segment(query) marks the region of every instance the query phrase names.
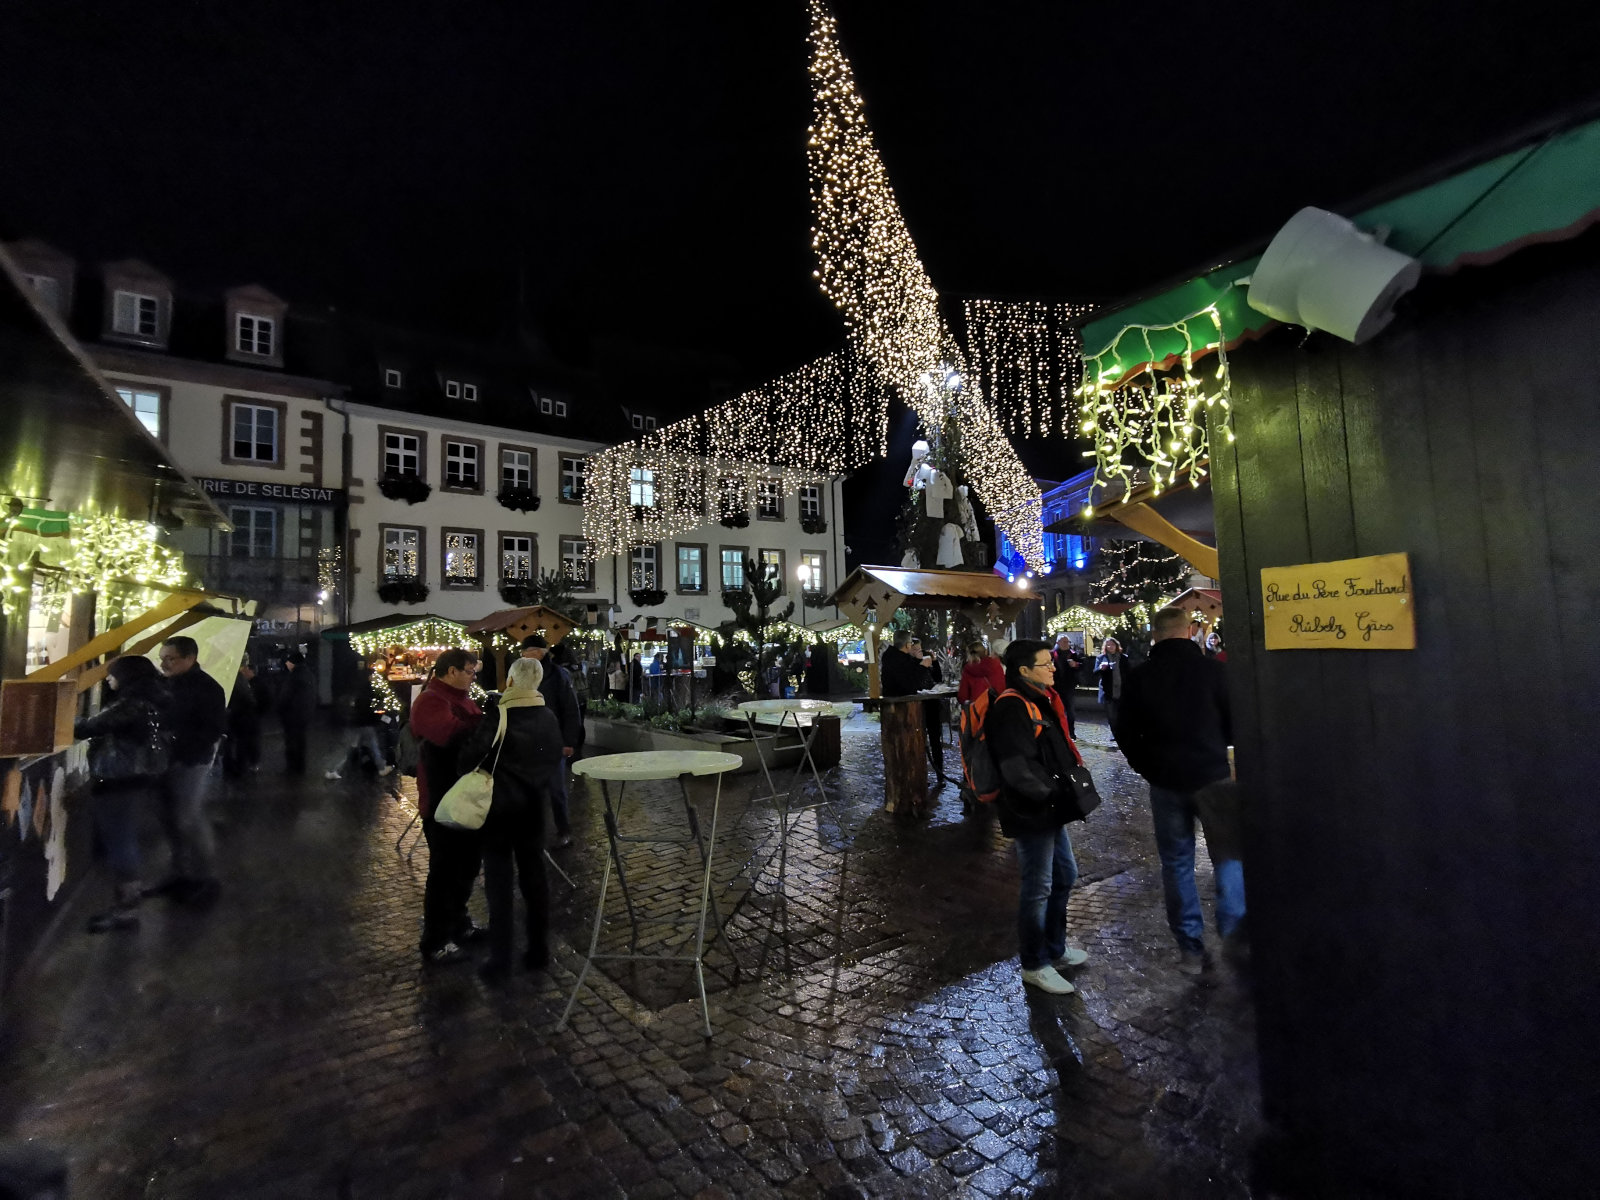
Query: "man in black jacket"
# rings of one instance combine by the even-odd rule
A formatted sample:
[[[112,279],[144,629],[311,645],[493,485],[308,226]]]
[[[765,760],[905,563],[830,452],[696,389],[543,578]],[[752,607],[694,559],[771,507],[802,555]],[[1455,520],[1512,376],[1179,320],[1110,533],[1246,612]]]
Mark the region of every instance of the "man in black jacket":
[[[1015,690],[1020,696],[1004,694],[992,704],[984,726],[984,738],[1003,779],[997,803],[1002,832],[1014,840],[1021,876],[1018,928],[1023,983],[1053,994],[1068,994],[1075,990],[1056,968],[1083,964],[1087,952],[1067,945],[1065,921],[1068,898],[1078,872],[1066,824],[1066,795],[1061,773],[1080,760],[1068,733],[1065,706],[1054,687],[1055,662],[1048,644],[1039,641],[1017,640],[1005,650],[1007,691]]]
[[[560,724],[563,740],[563,758],[551,789],[551,805],[555,828],[555,846],[560,849],[571,845],[568,781],[571,760],[583,744],[585,733],[582,716],[574,686],[566,670],[551,659],[547,640],[542,634],[532,634],[521,642],[521,656],[539,660],[543,672],[539,689]]]
[[[162,824],[172,854],[169,878],[145,891],[145,895],[165,895],[182,903],[203,907],[215,902],[221,890],[215,875],[215,840],[205,807],[208,775],[227,722],[227,706],[223,688],[198,665],[198,645],[191,637],[177,636],[165,640],[160,651],[160,665],[168,680],[171,702],[168,714],[173,737],[159,790]]]
[[[1194,875],[1196,794],[1208,785],[1230,777],[1227,748],[1232,743],[1231,714],[1224,667],[1189,639],[1189,615],[1170,607],[1157,613],[1152,622],[1153,644],[1147,661],[1127,673],[1113,733],[1130,766],[1149,782],[1155,835],[1160,858],[1168,922],[1180,949],[1182,970],[1197,975],[1211,965],[1203,941],[1204,923]],[[1242,862],[1219,857],[1212,848],[1218,934],[1226,940],[1245,918],[1245,898]]]

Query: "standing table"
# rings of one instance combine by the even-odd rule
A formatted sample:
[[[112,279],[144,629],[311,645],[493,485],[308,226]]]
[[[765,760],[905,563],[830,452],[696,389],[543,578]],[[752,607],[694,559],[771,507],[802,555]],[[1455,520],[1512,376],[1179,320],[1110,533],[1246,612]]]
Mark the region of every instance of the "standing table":
[[[712,1035],[703,972],[707,912],[711,914],[716,930],[733,956],[710,886],[719,807],[721,774],[738,769],[743,764],[738,755],[702,751],[651,751],[607,755],[573,761],[572,774],[600,781],[605,808],[605,821],[611,856],[606,859],[587,957],[557,1028],[565,1027],[592,964],[601,959],[693,961],[707,1038]],[[639,923],[632,905],[619,848],[621,842],[649,842],[665,844],[696,844],[703,866],[693,955],[636,954]],[[679,779],[690,836],[672,839],[623,835],[618,824],[627,782],[660,780]],[[597,952],[613,862],[633,930],[627,954],[601,954]],[[688,787],[689,776],[716,776],[710,832],[702,838],[698,813]],[[615,806],[608,789],[610,781],[619,785]],[[733,955],[736,980],[740,964]]]
[[[811,752],[811,746],[816,734],[815,716],[832,712],[832,704],[820,700],[795,698],[747,701],[736,706],[745,718],[768,788],[768,795],[754,798],[779,800],[779,845],[775,855],[768,855],[767,864],[773,856],[779,859],[779,891],[786,886],[787,843],[794,813],[793,794],[804,770],[809,766],[820,797],[815,803],[798,806],[800,810],[833,806]],[[776,765],[778,742],[785,726],[791,720],[799,740],[801,759],[788,783],[788,788],[781,792],[777,790],[769,763],[768,747],[771,752],[772,766]],[[762,736],[758,730],[759,717],[770,717],[777,714],[777,721],[770,736]]]
[[[830,803],[820,773],[811,754],[811,745],[816,733],[815,716],[832,712],[832,705],[827,701],[797,698],[746,701],[736,706],[745,718],[768,788],[768,795],[760,799],[783,799],[786,818],[791,807],[789,800],[803,770],[809,765],[820,796],[819,804]],[[779,793],[775,787],[764,744],[770,746],[772,762],[776,763],[778,741],[791,718],[802,752],[801,762],[797,765],[786,792]],[[778,719],[771,735],[763,738],[758,731],[758,717],[776,715]]]

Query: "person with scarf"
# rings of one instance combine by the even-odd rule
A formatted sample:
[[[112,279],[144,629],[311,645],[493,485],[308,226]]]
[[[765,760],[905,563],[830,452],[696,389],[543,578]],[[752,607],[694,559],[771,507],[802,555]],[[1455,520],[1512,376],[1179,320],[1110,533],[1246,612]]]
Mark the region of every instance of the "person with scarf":
[[[1095,663],[1095,671],[1098,688],[1098,698],[1106,714],[1108,727],[1114,729],[1118,721],[1118,713],[1122,697],[1123,685],[1130,667],[1128,656],[1124,654],[1117,638],[1108,636],[1102,644],[1101,652]]]
[[[141,859],[138,830],[140,809],[149,803],[168,764],[166,723],[170,697],[160,673],[147,657],[126,654],[110,662],[105,680],[113,698],[92,717],[75,719],[74,738],[89,740],[88,762],[94,785],[90,810],[95,837],[114,876],[113,906],[92,916],[87,925],[91,933],[139,929]]]
[[[1068,793],[1062,774],[1081,759],[1069,734],[1065,704],[1053,685],[1057,664],[1049,646],[1042,641],[1016,640],[1007,647],[1004,658],[1008,688],[993,704],[985,723],[985,737],[1003,780],[997,802],[1002,833],[1014,840],[1021,876],[1018,925],[1023,983],[1051,994],[1068,994],[1076,989],[1056,968],[1078,966],[1087,960],[1087,953],[1066,943],[1066,908],[1078,871],[1066,825]]]
[[[539,689],[545,672],[540,659],[529,656],[512,662],[505,691],[495,700],[461,751],[457,767],[464,773],[484,764],[491,768],[494,780],[492,802],[481,833],[484,889],[489,912],[489,955],[478,971],[487,983],[499,986],[509,979],[513,938],[513,868],[524,900],[528,946],[522,962],[532,971],[548,964],[547,929],[548,910],[543,850],[544,812],[561,780],[564,735],[561,724]]]

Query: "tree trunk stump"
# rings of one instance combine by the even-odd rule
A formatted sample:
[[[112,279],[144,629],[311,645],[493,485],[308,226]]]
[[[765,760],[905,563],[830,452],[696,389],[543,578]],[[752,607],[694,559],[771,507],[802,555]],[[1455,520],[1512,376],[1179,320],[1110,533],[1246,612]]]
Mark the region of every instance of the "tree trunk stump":
[[[880,720],[885,777],[887,807],[898,816],[921,816],[927,805],[927,748],[922,698],[882,703]]]

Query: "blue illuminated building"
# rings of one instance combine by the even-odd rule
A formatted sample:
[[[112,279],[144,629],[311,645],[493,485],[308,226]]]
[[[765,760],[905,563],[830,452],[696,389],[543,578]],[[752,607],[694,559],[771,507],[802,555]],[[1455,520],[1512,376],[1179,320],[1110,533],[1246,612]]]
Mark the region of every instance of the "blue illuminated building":
[[[1044,595],[1044,612],[1052,614],[1074,604],[1089,602],[1089,571],[1098,539],[1078,534],[1042,532],[1046,564],[1045,574],[1035,580],[1035,586]],[[1053,524],[1080,513],[1089,502],[1092,491],[1093,470],[1087,470],[1064,482],[1053,484],[1042,480],[1041,528],[1047,530]],[[1023,578],[1029,567],[1004,533],[999,533],[994,571],[1010,579]],[[1033,623],[1025,619],[1019,623],[1019,633],[1025,636],[1035,631],[1023,628]]]

